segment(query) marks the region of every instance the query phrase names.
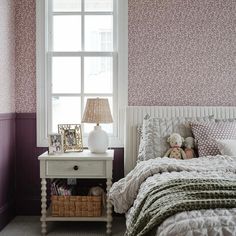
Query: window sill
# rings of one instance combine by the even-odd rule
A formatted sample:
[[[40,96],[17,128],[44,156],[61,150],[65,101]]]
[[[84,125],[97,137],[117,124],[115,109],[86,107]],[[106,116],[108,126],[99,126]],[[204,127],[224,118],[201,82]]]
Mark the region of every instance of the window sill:
[[[124,146],[124,144],[122,140],[117,137],[109,137],[109,148],[123,148]],[[45,139],[40,142],[37,143],[37,147],[48,147],[48,139],[45,138]],[[88,147],[88,137],[83,137],[83,147],[86,148]]]

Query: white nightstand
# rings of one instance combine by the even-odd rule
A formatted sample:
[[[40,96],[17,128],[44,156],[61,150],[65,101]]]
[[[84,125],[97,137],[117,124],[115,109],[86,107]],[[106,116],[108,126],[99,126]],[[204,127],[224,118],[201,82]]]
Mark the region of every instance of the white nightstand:
[[[114,154],[114,150],[109,150],[105,153],[101,154],[94,154],[87,150],[81,152],[71,152],[60,154],[50,155],[46,152],[38,157],[40,161],[41,194],[41,223],[42,235],[46,235],[47,231],[46,226],[47,228],[46,222],[49,221],[102,221],[107,222],[107,228],[106,233],[111,235],[112,219],[112,207],[108,197],[107,199],[106,206],[106,212],[100,217],[55,217],[51,216],[49,210],[48,212],[46,208],[47,194],[46,179],[56,178],[65,179],[69,178],[88,179],[106,179],[107,191],[108,193],[110,189],[112,184],[112,174]]]

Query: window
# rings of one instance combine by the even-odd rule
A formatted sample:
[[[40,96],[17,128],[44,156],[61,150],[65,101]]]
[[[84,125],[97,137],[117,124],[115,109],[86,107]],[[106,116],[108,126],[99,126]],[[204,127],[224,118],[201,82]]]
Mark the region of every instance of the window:
[[[47,146],[47,140],[48,134],[57,132],[57,124],[70,124],[81,123],[83,112],[88,97],[97,97],[108,98],[113,116],[114,124],[101,124],[110,136],[110,142],[111,146],[118,147],[123,145],[124,110],[127,103],[127,0],[37,0],[37,142],[38,146]],[[83,124],[84,142],[86,146],[86,137],[89,131],[93,129],[93,125],[89,124]]]

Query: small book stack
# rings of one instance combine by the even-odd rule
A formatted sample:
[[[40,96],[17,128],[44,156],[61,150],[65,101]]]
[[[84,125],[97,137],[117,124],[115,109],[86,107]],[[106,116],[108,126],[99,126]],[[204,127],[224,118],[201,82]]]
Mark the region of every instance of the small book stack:
[[[69,196],[73,195],[73,186],[71,186],[67,185],[66,181],[61,179],[56,179],[52,181],[51,186],[51,195],[62,196]]]

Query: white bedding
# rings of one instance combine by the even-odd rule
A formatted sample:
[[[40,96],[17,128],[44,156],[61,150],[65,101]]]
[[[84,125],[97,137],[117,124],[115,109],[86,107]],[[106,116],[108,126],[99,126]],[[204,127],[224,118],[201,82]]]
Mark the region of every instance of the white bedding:
[[[114,184],[112,187],[109,195],[114,206],[115,211],[121,213],[126,213],[127,221],[127,228],[129,228],[131,220],[134,214],[136,205],[140,202],[148,191],[158,182],[164,182],[171,179],[182,178],[203,178],[232,179],[236,181],[236,158],[224,156],[217,156],[215,157],[205,157],[189,160],[178,160],[166,158],[158,158],[151,160],[141,162],[123,179]],[[203,235],[219,236],[220,235],[236,235],[236,208],[231,209],[219,209],[182,212],[168,218],[157,228],[156,235],[164,236],[177,235],[186,235],[190,236]]]

